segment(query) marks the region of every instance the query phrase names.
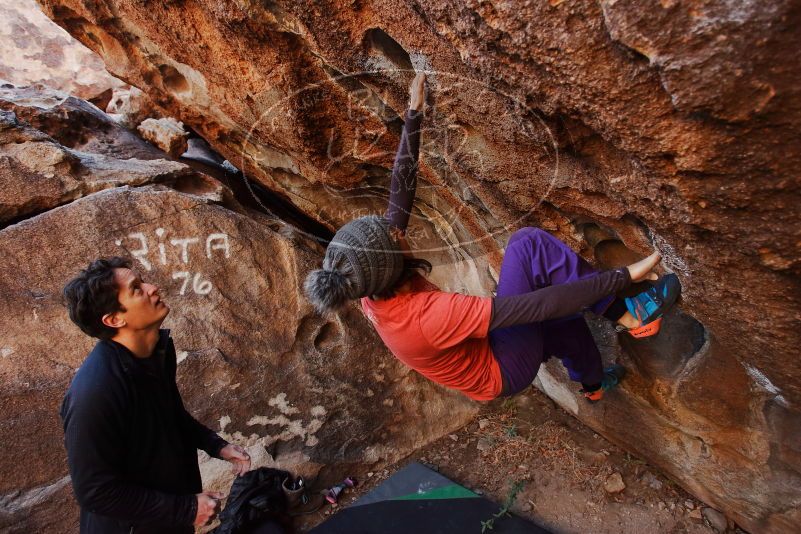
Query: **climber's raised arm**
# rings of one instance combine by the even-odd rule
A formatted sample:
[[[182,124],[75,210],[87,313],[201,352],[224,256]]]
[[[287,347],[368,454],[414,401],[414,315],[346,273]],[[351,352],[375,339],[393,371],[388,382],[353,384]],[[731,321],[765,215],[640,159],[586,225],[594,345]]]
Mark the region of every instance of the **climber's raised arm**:
[[[410,87],[410,104],[405,116],[405,120],[400,142],[394,163],[391,181],[388,207],[386,216],[398,237],[404,236],[406,230],[414,201],[417,182],[417,174],[420,139],[420,129],[423,117],[423,109],[425,97],[425,74],[417,73]]]

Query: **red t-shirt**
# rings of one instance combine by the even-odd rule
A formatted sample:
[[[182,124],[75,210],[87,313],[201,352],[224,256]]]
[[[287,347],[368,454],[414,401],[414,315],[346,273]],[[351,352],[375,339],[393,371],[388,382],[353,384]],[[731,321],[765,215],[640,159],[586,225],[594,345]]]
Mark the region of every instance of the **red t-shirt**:
[[[490,400],[496,398],[502,390],[502,381],[500,368],[491,351],[488,336],[492,305],[491,297],[478,297],[440,291],[438,287],[421,276],[412,278],[412,292],[398,295],[389,299],[375,300],[366,297],[361,299],[362,308],[391,352],[402,362],[434,382],[462,392],[473,400]]]

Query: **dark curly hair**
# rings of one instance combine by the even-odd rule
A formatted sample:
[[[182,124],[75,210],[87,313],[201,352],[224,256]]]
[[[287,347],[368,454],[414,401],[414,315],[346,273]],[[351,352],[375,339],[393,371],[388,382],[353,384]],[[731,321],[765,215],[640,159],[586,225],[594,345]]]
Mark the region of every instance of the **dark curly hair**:
[[[118,287],[114,279],[114,270],[118,268],[131,268],[130,260],[120,257],[112,257],[99,259],[94,261],[76,277],[66,284],[63,290],[63,294],[69,313],[70,319],[85,333],[90,336],[101,339],[109,339],[116,334],[117,329],[104,325],[101,319],[104,315],[124,310],[118,299]]]

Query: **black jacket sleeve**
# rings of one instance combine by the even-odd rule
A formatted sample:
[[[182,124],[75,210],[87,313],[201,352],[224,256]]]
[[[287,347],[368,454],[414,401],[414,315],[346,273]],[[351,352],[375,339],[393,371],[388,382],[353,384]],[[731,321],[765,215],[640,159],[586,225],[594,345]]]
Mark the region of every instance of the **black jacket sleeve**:
[[[75,494],[81,507],[93,513],[122,520],[139,521],[145,519],[150,524],[168,527],[184,527],[193,524],[196,514],[197,501],[195,495],[177,495],[158,491],[126,482],[122,477],[126,435],[123,424],[126,419],[124,393],[99,386],[104,382],[87,377],[66,395],[62,409],[62,413],[69,470]]]
[[[389,204],[386,215],[391,225],[403,231],[407,228],[416,192],[418,162],[420,142],[420,131],[423,115],[423,111],[407,110],[400,142],[393,166],[389,198]]]
[[[517,295],[494,298],[490,325],[490,330],[558,318],[577,313],[608,295],[615,293],[627,287],[632,281],[627,267],[603,272],[595,276],[574,282],[550,286],[534,291]]]
[[[185,410],[179,393],[176,387],[176,396],[179,409],[182,415],[182,424],[185,432],[190,438],[195,447],[204,451],[214,458],[220,458],[220,451],[229,443],[215,432],[199,422]]]
[[[176,408],[184,435],[188,436],[190,442],[196,448],[204,451],[214,458],[220,458],[219,453],[228,443],[215,432],[196,420],[185,408],[176,381],[177,362],[174,346],[170,338],[169,353],[166,361],[168,378],[174,389],[173,394],[176,404]]]

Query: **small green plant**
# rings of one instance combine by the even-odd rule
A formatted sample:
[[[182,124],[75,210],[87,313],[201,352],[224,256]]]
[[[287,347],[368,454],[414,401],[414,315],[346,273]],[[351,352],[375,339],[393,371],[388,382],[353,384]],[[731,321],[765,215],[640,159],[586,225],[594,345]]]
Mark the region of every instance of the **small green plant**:
[[[525,481],[521,480],[514,483],[501,509],[489,519],[485,521],[481,521],[482,529],[482,534],[489,530],[493,530],[495,521],[507,515],[508,515],[510,509],[518,495],[525,485]]]
[[[508,437],[514,437],[518,436],[516,425],[514,423],[504,428],[505,432]]]

